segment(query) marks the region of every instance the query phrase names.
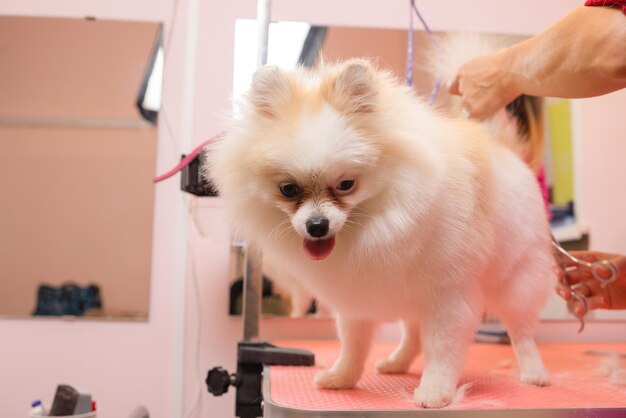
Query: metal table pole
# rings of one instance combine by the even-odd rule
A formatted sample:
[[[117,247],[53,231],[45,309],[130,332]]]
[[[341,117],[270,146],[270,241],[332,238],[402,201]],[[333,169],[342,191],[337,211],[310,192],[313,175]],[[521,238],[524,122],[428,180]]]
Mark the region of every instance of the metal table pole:
[[[261,313],[262,287],[262,250],[246,244],[245,253],[244,286],[243,301],[243,321],[244,325],[243,334],[243,341],[257,341],[259,338],[259,325]],[[257,66],[260,67],[267,63],[268,44],[269,24],[271,4],[271,0],[257,0]]]

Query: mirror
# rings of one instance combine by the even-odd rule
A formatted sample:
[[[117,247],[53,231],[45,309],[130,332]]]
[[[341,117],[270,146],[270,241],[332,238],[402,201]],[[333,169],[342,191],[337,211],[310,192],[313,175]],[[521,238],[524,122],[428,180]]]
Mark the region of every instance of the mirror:
[[[0,231],[0,315],[13,317],[40,316],[69,316],[113,319],[147,320],[149,311],[150,275],[152,238],[153,190],[152,178],[155,171],[157,131],[154,123],[160,102],[161,81],[158,77],[161,25],[154,23],[0,16],[0,159]]]
[[[381,67],[389,70],[402,81],[405,77],[407,54],[407,31],[399,29],[344,27],[316,27],[302,22],[277,22],[270,25],[268,53],[268,63],[290,70],[298,64],[313,66],[320,55],[327,62],[341,61],[355,57],[364,57],[372,59]],[[574,215],[574,174],[570,103],[566,100],[547,99],[543,104],[544,149],[545,153],[544,163],[546,180],[551,197],[553,226],[555,234],[568,248],[583,249],[588,245],[588,237],[570,232],[576,221]],[[264,254],[263,313],[267,315],[288,315],[294,317],[327,315],[322,306],[318,306],[308,293],[292,280],[292,276],[298,272],[287,272],[272,263],[270,254]],[[236,23],[234,80],[233,91],[234,97],[238,97],[247,90],[256,65],[256,22],[252,20],[241,20]],[[413,78],[415,91],[427,98],[435,82],[426,65],[429,55],[433,50],[432,40],[425,31],[415,31],[414,36],[414,49]],[[241,247],[234,245],[231,260],[231,275],[230,314],[241,314],[243,257]],[[554,295],[543,314],[544,319],[562,319],[571,318],[563,301]],[[490,34],[498,44],[510,44],[524,40],[521,36]],[[448,94],[440,91],[434,105],[446,108]],[[446,35],[438,32],[437,36]]]

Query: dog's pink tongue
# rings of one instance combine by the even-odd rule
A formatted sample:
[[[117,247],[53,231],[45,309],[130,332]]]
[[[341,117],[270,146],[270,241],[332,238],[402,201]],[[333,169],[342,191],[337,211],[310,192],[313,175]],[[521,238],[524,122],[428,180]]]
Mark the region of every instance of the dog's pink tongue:
[[[303,244],[306,254],[313,260],[320,260],[324,259],[329,256],[333,249],[335,245],[335,237],[330,237],[332,238],[317,240],[311,240],[305,239]]]

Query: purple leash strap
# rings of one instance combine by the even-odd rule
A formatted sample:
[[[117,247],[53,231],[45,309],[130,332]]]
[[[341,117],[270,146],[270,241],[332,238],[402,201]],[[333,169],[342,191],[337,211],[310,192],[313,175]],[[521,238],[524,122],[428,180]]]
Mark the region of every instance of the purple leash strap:
[[[409,86],[413,86],[413,71],[414,49],[414,27],[413,14],[417,15],[425,31],[429,36],[433,44],[438,48],[438,40],[429,27],[419,11],[415,3],[415,0],[410,0],[410,14],[409,25],[406,72],[406,84]],[[441,77],[438,76],[428,98],[428,104],[432,105],[436,98],[441,85]]]

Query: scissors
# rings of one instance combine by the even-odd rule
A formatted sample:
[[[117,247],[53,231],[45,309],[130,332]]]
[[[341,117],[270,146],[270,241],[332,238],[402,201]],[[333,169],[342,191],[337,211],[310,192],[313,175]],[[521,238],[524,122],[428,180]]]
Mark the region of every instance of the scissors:
[[[583,331],[585,323],[584,318],[589,310],[588,299],[577,290],[585,286],[580,283],[570,284],[568,277],[569,272],[582,268],[589,270],[593,278],[599,282],[601,287],[603,288],[610,283],[616,280],[619,272],[615,264],[607,260],[602,260],[594,262],[590,262],[577,258],[571,254],[560,245],[553,235],[552,238],[552,243],[555,259],[558,265],[564,273],[563,283],[570,288],[571,298],[568,302],[568,309],[580,322],[579,333]],[[582,312],[579,313],[574,309],[576,302],[582,306]],[[568,263],[573,263],[574,265],[568,267]],[[605,271],[609,272],[607,277]]]

